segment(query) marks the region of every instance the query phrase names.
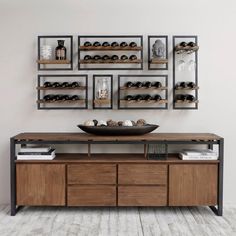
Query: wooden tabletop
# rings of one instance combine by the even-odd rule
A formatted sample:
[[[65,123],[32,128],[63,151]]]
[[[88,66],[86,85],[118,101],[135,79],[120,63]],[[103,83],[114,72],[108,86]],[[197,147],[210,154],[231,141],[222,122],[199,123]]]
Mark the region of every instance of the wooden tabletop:
[[[209,133],[150,133],[145,135],[123,136],[103,136],[95,135],[84,133],[65,133],[59,132],[61,133],[21,133],[13,137],[16,141],[86,141],[124,141],[208,141],[219,140],[223,138],[215,134]]]

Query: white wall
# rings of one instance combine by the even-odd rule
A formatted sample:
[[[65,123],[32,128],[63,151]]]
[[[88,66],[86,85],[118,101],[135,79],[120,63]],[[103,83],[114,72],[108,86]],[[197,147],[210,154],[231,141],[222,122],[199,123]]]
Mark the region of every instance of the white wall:
[[[235,148],[235,117],[236,113],[235,104],[236,73],[235,68],[236,11],[236,2],[232,0],[217,1],[195,0],[164,1],[156,0],[121,0],[117,1],[105,0],[60,0],[42,0],[38,1],[26,0],[16,1],[0,0],[0,75],[1,81],[0,104],[0,121],[1,125],[0,140],[0,204],[9,202],[10,177],[9,166],[9,138],[19,132],[32,131],[78,131],[75,125],[89,118],[105,118],[123,119],[130,118],[135,119],[142,117],[153,123],[161,124],[158,132],[212,132],[221,135],[225,138],[225,160],[224,189],[225,203],[236,204],[236,191],[235,187],[236,173],[235,168],[236,160],[234,156]],[[171,36],[175,34],[195,34],[199,36],[199,72],[200,98],[199,111],[179,111],[170,109],[166,111],[92,111],[37,111],[35,102],[36,98],[36,39],[39,34],[71,34],[75,36],[79,34],[143,34],[145,39],[148,34],[167,34]],[[172,74],[170,65],[169,76],[169,82],[172,87]],[[75,69],[72,73],[78,73]]]

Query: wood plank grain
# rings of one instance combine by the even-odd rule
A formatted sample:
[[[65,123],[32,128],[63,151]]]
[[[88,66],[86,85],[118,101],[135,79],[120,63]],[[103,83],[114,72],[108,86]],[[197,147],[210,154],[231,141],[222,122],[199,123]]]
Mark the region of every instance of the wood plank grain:
[[[65,205],[65,165],[61,164],[22,164],[18,165],[17,163],[16,168],[16,179],[17,201],[17,205],[61,205]]]
[[[69,186],[68,189],[68,197],[67,195],[68,202],[68,206],[115,206],[116,204],[116,186],[101,186],[103,185],[98,186],[94,185],[94,186],[90,185],[88,186]]]
[[[114,164],[96,164],[98,165],[90,164],[79,164],[77,165],[68,165],[67,169],[68,177],[67,182],[68,180],[68,184],[116,184],[116,165]]]
[[[121,164],[119,165],[118,166],[118,184],[129,184],[134,185],[132,184],[148,185],[152,184],[161,185],[166,185],[167,183],[167,165],[157,164],[159,165],[147,164]]]
[[[218,170],[218,164],[204,164],[206,165],[200,164],[186,164],[182,165],[170,165],[169,170],[169,206],[188,206],[207,205],[209,206],[217,204],[217,192]]]

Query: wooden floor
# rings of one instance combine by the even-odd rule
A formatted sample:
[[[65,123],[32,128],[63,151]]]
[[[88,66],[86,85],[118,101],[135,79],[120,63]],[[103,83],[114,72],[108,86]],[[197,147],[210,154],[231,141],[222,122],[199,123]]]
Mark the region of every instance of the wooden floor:
[[[156,236],[181,235],[179,236],[190,235],[194,235],[198,236],[209,235],[215,236],[220,235],[224,235],[231,236],[236,235],[236,207],[225,207],[223,217],[215,216],[211,210],[207,207],[177,208],[103,208],[57,208],[50,207],[46,208],[34,207],[25,207],[14,217],[9,216],[9,205],[0,205],[0,236],[29,235],[29,236],[38,235],[53,235],[57,236],[64,235],[76,235],[83,236],[87,235],[96,236],[111,236],[115,235],[130,236],[142,235],[147,236],[151,235]]]

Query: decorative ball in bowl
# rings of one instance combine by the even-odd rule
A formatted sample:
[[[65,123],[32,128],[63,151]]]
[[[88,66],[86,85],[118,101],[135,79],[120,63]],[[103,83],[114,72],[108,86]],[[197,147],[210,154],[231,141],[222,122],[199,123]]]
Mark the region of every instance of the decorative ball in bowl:
[[[119,121],[108,120],[108,121],[101,120],[99,121],[95,120],[91,120],[85,121],[83,125],[78,125],[78,127],[82,130],[87,133],[98,135],[143,135],[151,132],[158,128],[160,126],[153,124],[147,124],[145,120],[144,119],[140,119],[136,122],[131,120]]]

